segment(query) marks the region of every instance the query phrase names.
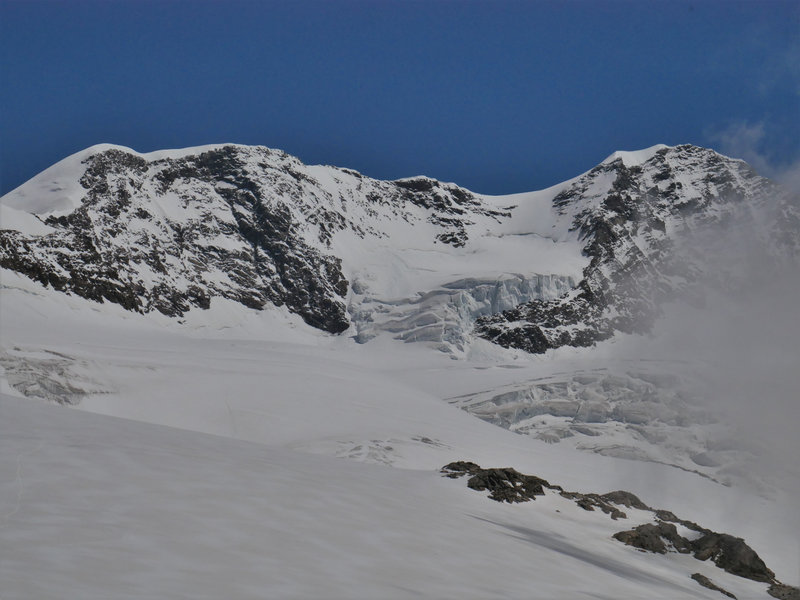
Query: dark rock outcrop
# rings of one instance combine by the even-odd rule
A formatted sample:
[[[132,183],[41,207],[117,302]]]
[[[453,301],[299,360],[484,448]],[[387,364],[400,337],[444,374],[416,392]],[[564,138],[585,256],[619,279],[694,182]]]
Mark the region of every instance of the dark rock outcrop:
[[[574,500],[578,506],[588,511],[592,511],[596,508],[609,515],[614,520],[628,518],[625,513],[612,505],[613,501],[611,503],[605,500],[605,496],[591,493],[586,494],[575,492],[562,491],[561,496]]]
[[[771,596],[780,600],[800,600],[800,588],[799,588],[778,583],[773,583],[768,589],[768,594]]]
[[[701,528],[697,529],[702,535],[696,539],[690,540],[678,534],[674,523],[658,520],[657,522],[640,525],[634,529],[614,534],[614,538],[628,545],[647,551],[664,554],[670,549],[669,545],[680,553],[692,553],[695,558],[703,561],[711,559],[718,567],[734,575],[760,582],[770,583],[775,581],[775,575],[766,565],[753,549],[748,546],[743,539],[726,534],[722,534]]]
[[[691,575],[691,579],[699,583],[701,586],[714,591],[717,591],[730,598],[736,599],[735,595],[720,587],[714,584],[710,579],[703,575],[699,573],[695,573]]]
[[[723,534],[707,531],[703,536],[691,542],[691,547],[694,553],[695,558],[702,560],[710,559],[719,567],[732,574],[752,580],[770,583],[775,581],[775,574],[766,565],[756,552],[746,544],[744,540],[727,534]]]
[[[618,490],[601,495],[601,498],[606,501],[619,505],[623,505],[629,508],[644,510],[653,510],[645,504],[635,495],[633,493],[622,490]]]
[[[522,474],[512,468],[499,468],[483,469],[471,462],[458,461],[444,466],[441,471],[448,477],[456,478],[466,475],[470,476],[467,483],[469,488],[479,491],[489,490],[489,498],[501,502],[516,503],[534,500],[536,496],[544,496],[544,488],[554,488],[545,480],[534,476]]]
[[[668,549],[667,542],[679,553],[689,553],[691,549],[690,543],[678,534],[676,527],[672,523],[659,522],[657,523],[647,523],[636,527],[635,529],[614,534],[614,538],[626,544],[646,551],[663,554],[667,553]]]

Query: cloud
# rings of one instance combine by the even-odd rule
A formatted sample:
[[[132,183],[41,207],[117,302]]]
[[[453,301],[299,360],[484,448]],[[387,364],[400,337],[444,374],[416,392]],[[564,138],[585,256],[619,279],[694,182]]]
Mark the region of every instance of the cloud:
[[[663,362],[664,368],[681,375],[687,390],[736,432],[733,439],[752,456],[740,467],[767,484],[800,495],[800,467],[794,457],[800,456],[800,436],[797,431],[800,420],[800,323],[797,299],[800,295],[800,255],[790,259],[779,252],[782,240],[773,235],[772,223],[784,216],[768,202],[751,204],[750,210],[731,213],[731,218],[693,226],[690,236],[675,238],[677,256],[688,255],[700,275],[695,284],[666,305],[650,336],[644,336],[609,345],[610,355],[628,359]],[[764,138],[764,125],[743,123],[719,133],[718,142],[722,152],[747,160],[754,168],[786,183],[793,175],[800,184],[798,163],[779,169],[772,165],[759,147]]]
[[[744,160],[749,164],[760,174],[778,182],[788,189],[800,193],[800,158],[788,163],[775,160],[767,151],[768,138],[764,121],[753,123],[742,121],[728,125],[725,129],[708,132],[708,137],[722,154]]]
[[[746,286],[732,297],[709,292],[710,303],[706,312],[693,312],[675,307],[672,320],[664,325],[674,328],[671,342],[683,358],[691,361],[694,366],[703,365],[704,385],[698,390],[705,402],[725,416],[726,422],[737,427],[740,441],[756,444],[760,449],[756,460],[760,473],[779,477],[782,488],[800,493],[800,472],[794,459],[800,451],[800,438],[797,434],[797,427],[800,422],[800,372],[797,367],[797,342],[800,330],[795,299],[800,291],[800,274],[796,268],[785,268],[768,282],[754,274],[752,287]]]

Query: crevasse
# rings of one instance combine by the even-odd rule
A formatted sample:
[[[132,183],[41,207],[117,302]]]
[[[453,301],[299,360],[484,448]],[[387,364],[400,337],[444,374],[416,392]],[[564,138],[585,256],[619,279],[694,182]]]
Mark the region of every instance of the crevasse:
[[[466,278],[447,283],[433,290],[410,298],[394,299],[378,299],[365,294],[354,297],[350,307],[350,314],[356,333],[355,338],[357,342],[364,343],[383,332],[393,333],[396,339],[408,342],[429,342],[446,352],[463,351],[470,337],[475,320],[479,317],[498,313],[536,299],[555,299],[575,287],[576,283],[573,277],[553,274],[536,274],[528,276],[517,274],[506,274],[497,278]]]

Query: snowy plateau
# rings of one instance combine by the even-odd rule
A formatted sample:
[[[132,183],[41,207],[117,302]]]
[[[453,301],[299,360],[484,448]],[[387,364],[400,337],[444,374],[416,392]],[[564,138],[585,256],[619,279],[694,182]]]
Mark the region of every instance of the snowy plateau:
[[[492,197],[423,176],[383,182],[342,167],[310,166],[279,150],[229,144],[141,154],[120,146],[98,145],[66,158],[0,199],[0,598],[521,598],[564,599],[800,598],[800,469],[796,464],[800,395],[797,298],[800,255],[800,199],[740,161],[691,145],[615,153],[583,175],[542,191]]]

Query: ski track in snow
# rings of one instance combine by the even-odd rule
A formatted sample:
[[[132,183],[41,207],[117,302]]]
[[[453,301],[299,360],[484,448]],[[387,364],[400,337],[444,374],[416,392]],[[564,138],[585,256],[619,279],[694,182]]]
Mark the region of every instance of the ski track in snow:
[[[23,460],[29,456],[34,454],[42,449],[45,445],[46,441],[42,440],[37,447],[31,450],[18,453],[16,459],[16,468],[15,483],[17,487],[17,493],[15,505],[10,511],[0,516],[2,520],[2,524],[0,524],[0,530],[7,526],[9,521],[21,508],[25,489],[25,485],[23,475]]]

